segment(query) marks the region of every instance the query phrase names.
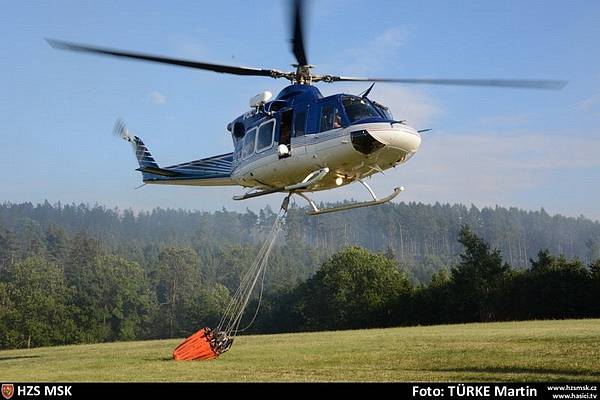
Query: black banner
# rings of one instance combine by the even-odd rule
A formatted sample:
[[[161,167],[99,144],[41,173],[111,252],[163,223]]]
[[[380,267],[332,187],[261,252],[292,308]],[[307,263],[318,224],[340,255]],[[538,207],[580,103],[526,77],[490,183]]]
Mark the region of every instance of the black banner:
[[[1,400],[60,398],[74,399],[87,398],[95,396],[164,396],[168,398],[181,395],[193,394],[197,396],[232,394],[231,390],[242,390],[244,394],[261,393],[271,390],[280,394],[292,393],[298,395],[305,393],[311,396],[315,396],[315,390],[331,391],[337,395],[365,395],[371,397],[375,394],[374,390],[385,389],[396,398],[425,399],[561,399],[599,399],[599,384],[593,383],[429,383],[272,383],[67,383],[27,383],[2,383]]]

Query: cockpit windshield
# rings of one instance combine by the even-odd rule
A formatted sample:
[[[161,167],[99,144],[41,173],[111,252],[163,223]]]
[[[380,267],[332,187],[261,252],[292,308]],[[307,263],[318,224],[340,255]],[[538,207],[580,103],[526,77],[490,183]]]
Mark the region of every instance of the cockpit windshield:
[[[371,101],[371,102],[380,112],[384,117],[390,120],[393,120],[393,117],[388,107],[385,106],[372,100]]]
[[[382,118],[381,114],[380,114],[370,102],[369,100],[358,97],[344,96],[342,100],[346,113],[351,123],[361,120],[369,118]]]

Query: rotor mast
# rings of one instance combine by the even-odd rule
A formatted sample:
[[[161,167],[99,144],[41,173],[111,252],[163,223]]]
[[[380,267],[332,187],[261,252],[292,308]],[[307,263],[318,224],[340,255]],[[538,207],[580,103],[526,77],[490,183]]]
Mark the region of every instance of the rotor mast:
[[[292,64],[292,66],[296,68],[296,73],[290,73],[290,80],[292,84],[311,85],[313,81],[316,76],[311,73],[311,69],[315,67],[312,65],[308,65]]]

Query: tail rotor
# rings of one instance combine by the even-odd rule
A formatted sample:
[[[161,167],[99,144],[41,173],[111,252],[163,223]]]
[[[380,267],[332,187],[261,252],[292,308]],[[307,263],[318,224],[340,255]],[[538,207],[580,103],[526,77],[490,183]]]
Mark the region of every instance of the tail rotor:
[[[113,130],[113,134],[118,137],[129,142],[133,143],[133,137],[130,135],[125,123],[123,119],[122,118],[118,118],[116,122]]]

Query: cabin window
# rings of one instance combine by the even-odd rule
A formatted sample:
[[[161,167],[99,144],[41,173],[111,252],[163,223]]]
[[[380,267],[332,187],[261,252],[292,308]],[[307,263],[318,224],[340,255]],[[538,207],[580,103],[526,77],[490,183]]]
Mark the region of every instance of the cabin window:
[[[341,118],[339,113],[337,109],[334,105],[326,105],[321,108],[321,115],[320,130],[321,132],[342,127],[341,122]]]
[[[275,120],[270,120],[270,121],[262,124],[259,129],[257,138],[256,143],[256,152],[260,152],[265,150],[271,147],[273,142],[273,137],[275,122]]]
[[[361,120],[371,118],[381,118],[381,116],[378,112],[370,103],[367,99],[363,99],[359,97],[355,97],[345,96],[343,99],[343,105],[345,109],[347,115],[351,123],[354,123]]]
[[[244,135],[245,130],[243,124],[239,122],[234,123],[233,134],[236,140],[237,140],[241,139]]]
[[[296,137],[303,136],[305,133],[306,116],[306,112],[305,110],[303,111],[299,111],[295,112],[294,121],[294,136]]]
[[[254,153],[255,141],[256,133],[257,129],[253,128],[247,132],[244,138],[244,143],[242,151],[242,157],[243,159],[247,158],[253,154]]]

